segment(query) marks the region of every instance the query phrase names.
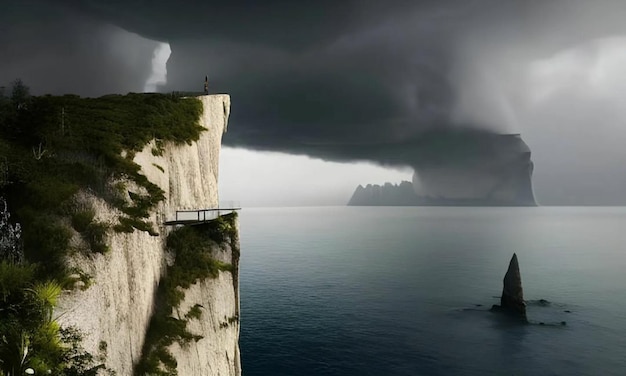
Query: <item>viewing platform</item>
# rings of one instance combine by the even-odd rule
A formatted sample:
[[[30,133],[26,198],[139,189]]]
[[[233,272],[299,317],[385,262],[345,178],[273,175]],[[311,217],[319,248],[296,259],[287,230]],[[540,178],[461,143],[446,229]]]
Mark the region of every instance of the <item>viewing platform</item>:
[[[211,221],[221,216],[226,215],[241,210],[239,203],[230,203],[225,205],[221,205],[217,208],[213,208],[190,210],[177,210],[175,214],[175,219],[163,222],[166,226],[187,225],[197,225]]]

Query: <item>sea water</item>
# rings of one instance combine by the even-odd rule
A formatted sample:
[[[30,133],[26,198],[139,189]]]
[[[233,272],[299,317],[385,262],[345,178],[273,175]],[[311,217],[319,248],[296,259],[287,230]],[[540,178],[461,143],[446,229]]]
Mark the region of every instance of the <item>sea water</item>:
[[[244,376],[278,375],[626,375],[626,208],[567,208],[563,207],[505,208],[397,207],[245,208],[241,213],[241,351]],[[499,302],[503,278],[514,251],[518,256],[530,324],[523,325],[488,309]]]

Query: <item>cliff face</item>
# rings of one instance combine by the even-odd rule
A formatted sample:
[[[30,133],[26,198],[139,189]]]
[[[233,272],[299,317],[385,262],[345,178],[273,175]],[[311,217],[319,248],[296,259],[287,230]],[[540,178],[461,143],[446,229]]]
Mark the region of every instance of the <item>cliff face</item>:
[[[182,315],[196,305],[202,306],[202,314],[199,319],[189,321],[187,328],[192,334],[202,336],[197,342],[193,342],[188,346],[183,346],[175,342],[169,349],[177,362],[178,375],[241,375],[240,356],[238,343],[239,331],[239,307],[238,282],[231,272],[221,272],[217,278],[200,281],[185,290],[185,297],[176,313]],[[233,253],[232,248],[223,246],[213,251],[213,256],[224,262],[235,265],[238,263],[238,255]]]
[[[530,150],[519,135],[496,135],[480,133],[478,134],[438,136],[425,140],[420,150],[416,152],[415,171],[412,183],[404,182],[397,186],[389,184],[382,186],[375,185],[359,186],[354,193],[348,205],[411,205],[458,206],[536,206],[532,185],[533,164]]]
[[[353,194],[348,204],[350,206],[404,206],[419,205],[418,198],[414,192],[412,182],[404,181],[397,185],[387,183],[381,186],[368,184],[366,187],[359,185]]]
[[[440,204],[461,204],[527,206],[536,206],[532,185],[533,164],[530,149],[519,135],[485,135],[471,137],[465,150],[459,147],[457,143],[450,142],[449,149],[449,154],[458,153],[458,158],[438,161],[434,164],[416,167],[413,182],[416,195],[424,201],[435,205]]]
[[[156,290],[167,266],[173,259],[165,250],[165,240],[170,229],[163,226],[164,220],[173,218],[176,210],[214,207],[218,205],[218,169],[222,135],[226,130],[230,107],[229,95],[211,95],[199,97],[203,105],[203,114],[199,124],[208,130],[203,132],[199,140],[189,145],[164,144],[161,155],[153,155],[154,142],[148,145],[134,159],[141,167],[142,173],[165,192],[165,200],[152,212],[149,220],[158,225],[159,236],[150,236],[147,232],[119,233],[111,232],[106,236],[110,252],[88,257],[78,254],[68,261],[93,279],[84,290],[77,289],[63,297],[57,309],[56,315],[63,326],[75,326],[84,333],[83,345],[88,352],[101,357],[108,368],[120,375],[132,375],[134,366],[140,358],[147,328],[155,305]],[[198,304],[204,307],[201,319],[190,321],[189,330],[205,338],[190,344],[184,349],[172,348],[172,353],[177,360],[179,374],[228,375],[241,375],[238,345],[239,321],[233,321],[226,327],[219,325],[225,318],[238,317],[239,309],[237,278],[238,253],[234,254],[230,248],[218,245],[213,251],[215,257],[233,265],[232,271],[220,271],[217,278],[201,281],[190,287],[180,308],[185,309]],[[111,222],[119,214],[103,201],[83,192],[79,199],[95,208],[98,220]],[[130,186],[129,191],[140,189]]]

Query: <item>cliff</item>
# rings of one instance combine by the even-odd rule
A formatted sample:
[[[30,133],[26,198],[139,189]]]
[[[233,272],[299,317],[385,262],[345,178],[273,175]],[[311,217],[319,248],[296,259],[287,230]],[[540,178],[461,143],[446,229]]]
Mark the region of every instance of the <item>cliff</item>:
[[[359,186],[354,193],[348,205],[421,205],[444,206],[536,206],[532,185],[533,164],[530,149],[519,135],[497,135],[480,132],[459,133],[425,135],[419,149],[414,152],[414,173],[412,183],[404,182],[397,186],[387,184],[382,187],[375,185]]]
[[[133,157],[133,161],[141,167],[139,172],[163,191],[164,199],[148,212],[146,220],[157,225],[156,234],[144,231],[108,232],[104,239],[109,251],[102,254],[73,253],[69,258],[69,264],[90,277],[88,284],[63,295],[55,313],[63,326],[73,326],[84,332],[83,346],[90,353],[98,356],[108,368],[120,375],[131,375],[149,347],[146,343],[146,336],[161,298],[158,286],[163,286],[168,270],[176,264],[176,256],[167,245],[167,239],[172,230],[164,226],[164,221],[173,217],[176,210],[218,207],[218,168],[222,134],[226,131],[230,108],[229,95],[211,95],[198,97],[202,104],[202,113],[199,123],[205,129],[197,141],[185,144],[152,141]],[[234,235],[219,242],[206,243],[212,257],[230,267],[217,271],[215,278],[201,279],[185,289],[178,287],[183,296],[182,301],[173,311],[172,318],[190,311],[191,307],[201,307],[200,312],[186,322],[188,331],[194,333],[195,339],[181,346],[175,341],[167,348],[175,360],[177,374],[228,375],[241,375],[238,342],[239,330],[238,257],[237,223]],[[86,189],[77,194],[77,200],[86,207],[94,207],[97,222],[114,223],[122,213]],[[145,187],[127,182],[128,197],[145,194]],[[81,239],[75,235],[71,241],[80,248]],[[225,325],[225,318],[237,318]]]
[[[410,206],[419,204],[418,198],[414,192],[412,183],[407,181],[403,181],[398,186],[390,183],[386,183],[382,186],[369,184],[366,186],[359,185],[356,189],[348,203],[349,206]]]

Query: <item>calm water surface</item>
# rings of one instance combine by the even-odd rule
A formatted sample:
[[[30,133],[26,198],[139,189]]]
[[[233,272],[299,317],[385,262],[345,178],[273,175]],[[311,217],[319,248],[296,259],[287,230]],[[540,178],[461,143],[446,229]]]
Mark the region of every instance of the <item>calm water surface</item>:
[[[626,375],[626,208],[444,208],[410,207],[328,207],[316,208],[245,209],[241,213],[241,301],[242,313],[241,346],[244,375],[391,375]],[[526,300],[545,299],[552,303],[545,307],[530,303],[528,312],[532,325],[518,325],[486,310],[498,301],[503,277],[513,252],[518,254]]]

